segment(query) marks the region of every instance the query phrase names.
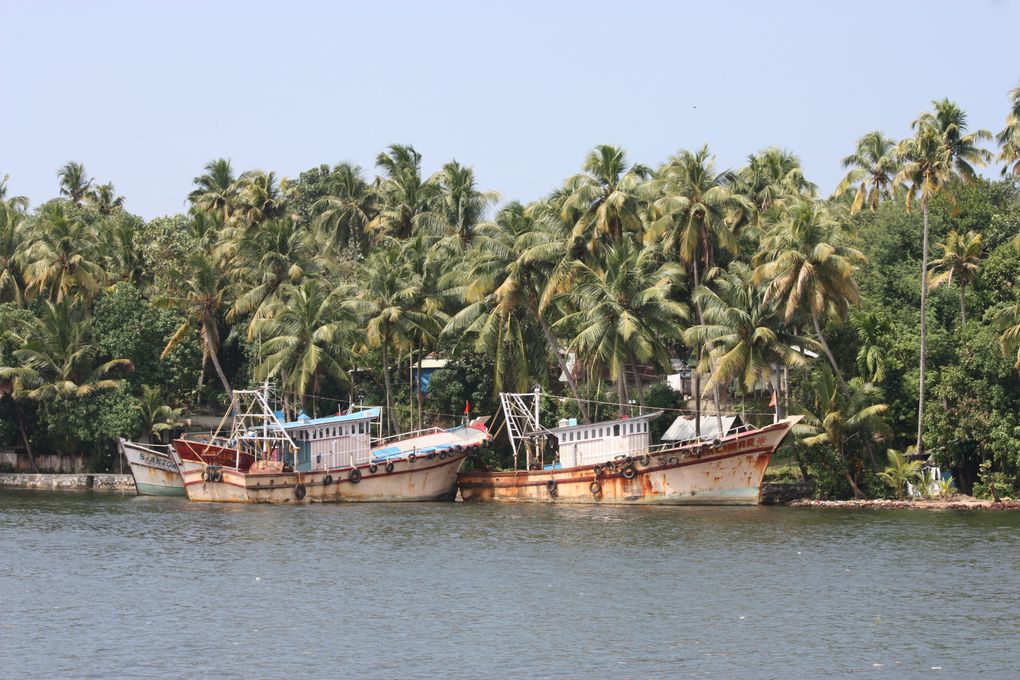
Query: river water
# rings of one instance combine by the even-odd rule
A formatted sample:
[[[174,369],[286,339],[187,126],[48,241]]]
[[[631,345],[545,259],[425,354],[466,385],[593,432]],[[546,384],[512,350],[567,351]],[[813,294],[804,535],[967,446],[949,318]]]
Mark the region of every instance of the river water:
[[[636,508],[523,505],[407,504],[323,505],[299,507],[231,506],[109,494],[0,491],[0,678],[208,677],[213,678],[463,677],[892,678],[1020,678],[1020,515],[990,512],[863,511],[783,508]]]

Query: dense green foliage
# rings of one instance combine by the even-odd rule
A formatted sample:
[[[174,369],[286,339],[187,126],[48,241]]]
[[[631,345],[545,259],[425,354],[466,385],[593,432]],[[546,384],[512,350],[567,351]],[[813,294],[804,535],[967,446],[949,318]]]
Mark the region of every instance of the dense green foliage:
[[[1020,209],[1015,91],[1004,129],[996,139],[1006,178],[991,182],[974,171],[994,160],[990,132],[967,130],[965,113],[946,99],[916,119],[911,137],[899,142],[868,132],[844,161],[848,173],[833,197],[822,199],[788,150],[764,148],[735,171],[717,169],[708,147],[677,153],[658,169],[632,163],[618,147],[596,146],[577,173],[541,200],[497,206],[499,195],[478,189],[471,169],[453,161],[427,177],[416,149],[396,144],[378,155],[376,177],[351,164],[311,168],[292,181],[261,170],[236,174],[228,159],[214,159],[194,181],[188,213],[144,221],[126,211],[112,184],[95,185],[79,162],[59,171],[58,197],[34,208],[0,184],[0,445],[88,455],[94,467],[110,467],[115,438],[160,436],[187,413],[226,402],[230,389],[271,379],[287,412],[327,413],[352,402],[385,404],[388,432],[458,419],[468,402],[472,414],[496,414],[498,391],[544,388],[548,418],[598,419],[641,408],[737,411],[752,423],[770,420],[773,393],[780,411],[805,415],[788,448],[826,496],[901,494],[916,465],[898,453],[886,470],[883,451],[916,449],[953,471],[961,490],[1002,493],[1020,485]],[[414,377],[432,354],[451,359],[421,392]],[[679,361],[692,378],[689,395],[673,391],[661,380]],[[490,454],[489,463],[507,463],[505,448]]]

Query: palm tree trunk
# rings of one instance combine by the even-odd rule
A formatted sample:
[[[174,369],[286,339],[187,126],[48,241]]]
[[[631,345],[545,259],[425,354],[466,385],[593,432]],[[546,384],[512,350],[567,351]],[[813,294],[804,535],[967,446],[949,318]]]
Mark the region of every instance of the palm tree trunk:
[[[831,351],[822,331],[818,317],[813,309],[811,315],[814,328],[820,344],[830,363],[839,382],[842,388],[846,389],[846,383],[843,375]]]
[[[839,458],[842,464],[842,471],[846,480],[854,494],[855,499],[864,498],[865,494],[860,489],[850,471],[849,463],[846,457],[841,439],[840,438],[839,445],[835,447]]]
[[[645,410],[645,400],[644,395],[643,382],[641,379],[636,360],[632,368],[634,380],[639,402],[639,414],[644,414]]]
[[[545,319],[539,313],[538,317],[542,331],[547,343],[548,350],[555,356],[562,374],[567,378],[568,385],[574,397],[577,401],[582,418],[586,424],[591,422],[588,414],[587,403],[581,399],[576,379],[572,373],[568,368],[565,359],[560,355],[555,337],[552,332]]]
[[[695,432],[696,438],[700,440],[701,436],[701,375],[699,370],[700,360],[700,347],[698,353],[698,360],[692,370],[694,381],[695,403]],[[700,283],[699,279],[698,260],[696,255],[692,260],[692,269],[694,285],[692,292],[697,289]],[[699,325],[703,324],[701,307],[700,302],[695,304],[696,318]]]
[[[961,323],[965,325],[966,323],[966,317],[965,294],[965,285],[961,282],[959,286],[959,291],[961,314]]]
[[[720,399],[720,394],[718,382],[713,387],[713,396],[715,404],[717,425],[717,438],[722,438],[725,434],[722,421]]]
[[[627,399],[626,398],[626,369],[625,366],[619,369],[617,379],[617,383],[619,406],[619,410],[618,417],[623,417]]]
[[[19,428],[23,443],[30,460],[31,469],[33,473],[38,473],[38,469],[33,452],[31,448],[24,420],[24,415],[23,410],[20,404],[16,404],[16,409],[18,414],[19,424]]]
[[[232,397],[232,392],[231,387],[219,362],[216,353],[212,351],[212,348],[208,348],[208,352],[217,374],[224,388],[226,394],[228,398]]]
[[[845,465],[844,466],[844,475],[854,494],[855,499],[864,498],[865,494],[861,490]]]
[[[382,367],[384,380],[387,414],[391,429],[391,434],[396,434],[398,429],[394,415],[390,377],[388,369],[388,337],[385,337],[382,346]]]
[[[205,373],[208,360],[208,356],[203,350],[201,368],[197,386],[197,390],[196,399],[197,405],[201,405],[202,390],[204,385]]]
[[[788,417],[790,413],[789,396],[790,398],[789,381],[789,373],[788,366],[784,364],[783,371],[784,402],[784,417]]]
[[[927,197],[922,197],[923,229],[922,248],[920,312],[920,342],[919,365],[919,394],[916,451],[919,455],[924,452],[924,446],[923,438],[924,432],[925,396],[926,361],[926,314],[927,280],[929,237],[929,218]]]
[[[418,417],[417,427],[420,431],[423,427],[423,403],[422,380],[422,363],[423,345],[420,341],[418,350],[417,367],[417,373],[415,386],[415,390],[417,395]]]

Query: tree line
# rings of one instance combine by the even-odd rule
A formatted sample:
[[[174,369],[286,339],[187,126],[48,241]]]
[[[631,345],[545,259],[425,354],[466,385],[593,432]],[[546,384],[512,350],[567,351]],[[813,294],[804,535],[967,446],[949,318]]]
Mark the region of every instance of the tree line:
[[[413,146],[393,145],[377,156],[375,176],[352,164],[322,165],[289,180],[259,169],[238,173],[227,158],[212,161],[194,179],[186,213],[146,221],[128,212],[112,183],[98,184],[74,161],[59,169],[59,196],[33,208],[0,182],[0,442],[26,449],[88,454],[93,467],[108,466],[114,438],[156,435],[207,405],[223,404],[232,388],[273,380],[287,414],[332,412],[352,401],[385,403],[388,432],[435,423],[470,402],[477,413],[495,410],[494,394],[538,386],[577,400],[551,401],[549,412],[591,420],[639,408],[670,407],[712,414],[737,410],[753,421],[775,408],[805,416],[790,447],[795,464],[830,496],[885,493],[878,466],[887,449],[911,450],[950,467],[965,491],[997,474],[999,492],[1020,481],[1020,198],[1020,90],[1013,89],[1003,131],[969,130],[965,113],[950,100],[935,101],[901,141],[870,131],[844,160],[846,175],[832,196],[821,197],[793,152],[771,147],[752,154],[738,170],[719,169],[709,148],[679,151],[658,168],[632,163],[618,146],[596,146],[576,173],[539,201],[501,203],[499,194],[479,189],[472,169],[453,160],[428,177]],[[452,358],[423,391],[414,377],[432,352]],[[660,381],[680,361],[690,376],[689,394],[675,393]],[[986,180],[976,170],[1000,164],[1002,179]]]

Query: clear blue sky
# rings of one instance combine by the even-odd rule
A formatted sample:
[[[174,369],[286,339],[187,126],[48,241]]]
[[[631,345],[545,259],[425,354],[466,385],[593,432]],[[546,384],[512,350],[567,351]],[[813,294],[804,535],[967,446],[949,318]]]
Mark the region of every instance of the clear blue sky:
[[[587,151],[600,142],[625,146],[632,160],[656,165],[679,149],[709,144],[723,167],[738,167],[749,153],[771,144],[800,154],[808,176],[829,193],[840,177],[839,161],[862,133],[875,128],[897,137],[907,135],[910,122],[936,98],[951,97],[968,112],[973,127],[1002,129],[1009,90],[1020,82],[1020,8],[1013,2],[639,2],[237,2],[56,2],[0,0],[0,174],[11,174],[9,189],[37,203],[57,193],[56,170],[68,160],[80,160],[98,181],[113,181],[129,209],[148,218],[181,210],[192,179],[213,157],[230,157],[238,169],[264,168],[289,177],[323,162],[354,161],[374,173],[374,156],[390,143],[411,143],[424,154],[427,173],[452,158],[474,167],[482,187],[525,201],[536,199],[578,170]]]

